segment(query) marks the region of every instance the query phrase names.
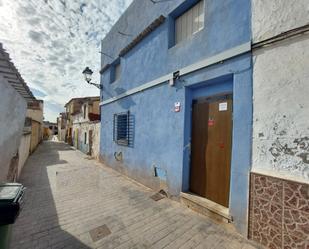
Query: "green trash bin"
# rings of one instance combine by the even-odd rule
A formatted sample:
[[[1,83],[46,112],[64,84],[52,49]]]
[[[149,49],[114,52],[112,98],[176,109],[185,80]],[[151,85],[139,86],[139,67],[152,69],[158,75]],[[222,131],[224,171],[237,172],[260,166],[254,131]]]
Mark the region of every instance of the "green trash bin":
[[[0,226],[0,249],[5,249],[9,248],[9,244],[11,235],[11,231],[12,227],[11,225],[4,225]]]
[[[16,183],[6,183],[4,184],[0,184],[0,249],[8,249],[10,240],[12,225],[15,221],[19,214],[22,206],[24,193],[25,189],[22,184]]]

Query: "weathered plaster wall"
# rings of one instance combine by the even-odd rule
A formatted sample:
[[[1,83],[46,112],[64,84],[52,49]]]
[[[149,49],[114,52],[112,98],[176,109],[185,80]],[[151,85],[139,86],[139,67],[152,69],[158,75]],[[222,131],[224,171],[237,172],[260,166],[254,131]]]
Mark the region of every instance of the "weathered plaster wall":
[[[89,131],[92,130],[92,145],[91,156],[92,156],[97,159],[99,158],[100,144],[100,122],[87,122],[79,123],[77,122],[73,124],[73,132],[74,136],[73,139],[73,143],[74,147],[80,150],[85,153],[89,153]],[[85,131],[87,134],[87,139],[85,144],[84,140],[84,137]],[[77,138],[76,136],[77,133]]]
[[[44,104],[40,103],[41,108],[42,108],[41,110],[31,109],[27,109],[27,111],[26,116],[42,124],[43,122],[43,105]]]
[[[66,129],[58,129],[58,140],[61,141],[65,141]]]
[[[33,153],[35,149],[36,149],[38,145],[42,140],[43,135],[42,132],[42,124],[36,121],[32,120],[31,129],[31,144],[30,149],[31,153]]]
[[[22,136],[19,147],[18,152],[19,150],[19,154],[18,171],[18,177],[19,177],[23,167],[29,155],[30,149],[31,137],[31,133],[24,133]]]
[[[304,180],[308,181],[309,177],[309,101],[308,97],[309,87],[308,83],[309,79],[308,69],[309,61],[309,35],[304,35],[297,38],[293,38],[255,51],[253,59],[254,112],[253,137],[253,163],[252,170],[254,171],[296,180]],[[309,24],[309,5],[307,0],[276,0],[272,1],[260,0],[252,0],[252,33],[254,42],[260,41],[301,26]]]
[[[0,76],[0,182],[6,181],[9,167],[11,159],[15,156],[18,151],[18,149],[23,130],[26,114],[26,101],[11,86],[4,78]]]
[[[255,42],[263,40],[279,34],[281,33],[304,25],[309,24],[309,7],[308,0],[252,0],[252,25],[253,41]]]
[[[280,174],[287,178],[293,178],[309,181],[309,100],[308,96],[309,90],[309,72],[308,68],[309,62],[309,35],[306,36],[290,39],[282,43],[256,51],[253,58],[254,62],[253,78],[254,84],[254,112],[253,141],[253,170],[264,172],[270,174]]]
[[[100,151],[100,137],[101,123],[99,122],[92,124],[91,128],[93,131],[93,138],[92,155],[95,159],[99,159]]]

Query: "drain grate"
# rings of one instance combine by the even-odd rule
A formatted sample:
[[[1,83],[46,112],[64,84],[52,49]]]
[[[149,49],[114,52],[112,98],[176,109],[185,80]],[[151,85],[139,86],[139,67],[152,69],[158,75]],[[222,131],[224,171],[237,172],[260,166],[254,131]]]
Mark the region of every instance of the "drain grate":
[[[110,230],[105,224],[89,231],[89,233],[93,241],[94,242],[95,242],[107,236],[112,233],[111,232]]]
[[[157,193],[149,197],[155,201],[158,201],[166,197],[162,195],[163,194]]]

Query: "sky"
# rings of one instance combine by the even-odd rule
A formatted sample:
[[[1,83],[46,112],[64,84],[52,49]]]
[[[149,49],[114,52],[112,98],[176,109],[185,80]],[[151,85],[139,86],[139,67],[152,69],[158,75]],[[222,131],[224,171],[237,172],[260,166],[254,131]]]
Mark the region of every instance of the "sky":
[[[98,89],[85,83],[82,71],[88,65],[94,72],[92,81],[99,84],[100,56],[100,42],[133,0],[0,0],[0,41],[9,54],[13,62],[37,99],[44,99],[44,119],[54,123],[60,112],[64,111],[64,104],[74,97],[95,96],[99,95]]]

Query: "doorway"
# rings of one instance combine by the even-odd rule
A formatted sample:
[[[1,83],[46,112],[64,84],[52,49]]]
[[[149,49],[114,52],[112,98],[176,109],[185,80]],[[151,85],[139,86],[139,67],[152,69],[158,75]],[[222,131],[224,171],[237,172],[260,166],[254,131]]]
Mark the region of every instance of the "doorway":
[[[93,142],[93,130],[89,130],[89,149],[88,153],[91,157],[92,156],[92,152]]]
[[[189,187],[191,192],[208,199],[223,206],[228,207],[229,203],[230,181],[231,156],[232,142],[232,95],[226,95],[222,96],[217,96],[206,98],[201,98],[193,101],[192,106],[192,120],[191,143],[191,155],[190,180]]]

